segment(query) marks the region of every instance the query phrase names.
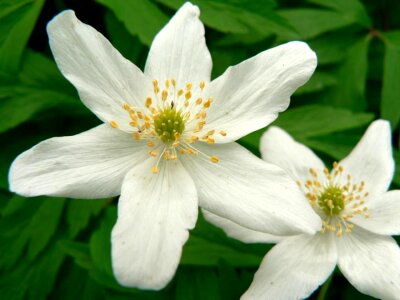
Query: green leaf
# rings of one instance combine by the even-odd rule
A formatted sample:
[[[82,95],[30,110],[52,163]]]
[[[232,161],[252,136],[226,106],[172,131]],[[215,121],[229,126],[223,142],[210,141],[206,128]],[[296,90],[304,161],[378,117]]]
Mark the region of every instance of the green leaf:
[[[278,13],[281,17],[285,18],[292,27],[295,28],[298,33],[294,35],[288,35],[280,34],[285,39],[309,39],[325,33],[345,27],[352,24],[353,20],[338,12],[329,10],[306,8],[279,10]]]
[[[337,0],[333,1],[317,0],[306,0],[311,3],[312,3],[336,10],[350,19],[354,22],[364,26],[364,27],[368,28],[372,26],[372,22],[364,5],[360,1],[356,0]]]
[[[390,121],[393,131],[398,126],[400,119],[400,86],[399,82],[400,74],[400,31],[395,31],[389,32],[383,34],[385,45],[384,70],[383,81],[381,108],[381,117]]]
[[[368,49],[370,38],[366,37],[354,42],[354,45],[348,50],[344,61],[339,70],[337,75],[338,81],[337,85],[331,89],[331,93],[326,97],[325,102],[330,105],[338,106],[356,111],[363,111],[366,107],[366,102],[365,95],[368,61]]]
[[[106,203],[107,200],[81,200],[75,199],[70,201],[69,201],[67,210],[66,219],[67,223],[69,226],[69,237],[75,237],[79,232],[87,227],[92,216],[97,216]]]
[[[303,86],[296,90],[295,94],[297,95],[304,94],[321,91],[328,87],[336,85],[337,82],[335,77],[326,72],[318,71],[316,71],[308,82]]]
[[[98,270],[108,275],[113,276],[112,268],[111,263],[111,231],[116,222],[117,216],[117,210],[115,206],[111,206],[105,210],[105,214],[100,225],[100,228],[92,234],[89,244],[90,248],[91,257]]]
[[[0,24],[2,24],[2,18],[6,17],[13,22],[12,27],[6,29],[0,26],[0,35],[5,36],[0,45],[0,70],[6,73],[16,74],[19,70],[21,58],[29,38],[44,4],[44,0],[33,0],[29,1],[23,0],[12,0],[14,1],[7,0],[1,4],[0,8],[3,13],[0,16]],[[22,15],[20,10],[25,11]]]
[[[64,78],[63,78],[53,62],[41,54],[29,51],[24,58],[23,66],[18,81],[13,84],[5,83],[0,82],[0,133],[10,129],[28,120],[40,111],[55,107],[64,105],[70,109],[83,110],[84,107],[77,98],[76,93]]]
[[[216,270],[211,268],[183,268],[177,275],[177,282],[175,298],[176,300],[205,299],[222,299],[220,289],[218,285],[218,276]]]
[[[393,151],[395,162],[395,172],[393,181],[396,185],[400,187],[400,151],[396,149],[396,150]]]
[[[194,0],[193,3],[199,6],[201,13],[201,20],[209,27],[225,33],[231,33],[256,36],[258,40],[274,34],[279,34],[284,32],[288,35],[293,35],[295,31],[285,19],[281,17],[272,10],[274,4],[268,0],[258,1],[260,0],[250,0],[245,3],[235,0],[221,1],[223,0]],[[183,0],[156,0],[172,8],[177,9],[186,2]]]
[[[353,128],[360,127],[367,124],[374,119],[374,115],[367,113],[357,113],[344,109],[318,105],[305,105],[300,107],[289,110],[281,114],[277,120],[273,124],[273,126],[278,126],[289,132],[296,140],[303,141],[309,137],[324,135]],[[256,153],[258,152],[260,137],[265,132],[265,128],[252,133],[240,139],[240,142],[250,148]]]
[[[146,45],[150,45],[154,37],[161,28],[167,23],[168,19],[164,13],[154,4],[148,0],[135,1],[113,0],[95,0],[109,8],[125,26],[130,33],[138,36],[141,41]]]
[[[28,228],[29,242],[27,256],[28,260],[33,260],[48,244],[50,240],[54,235],[58,227],[61,217],[65,202],[65,199],[59,198],[49,198],[45,200],[33,217]],[[36,201],[34,200],[27,200],[30,201]]]
[[[107,11],[105,19],[107,32],[111,42],[114,47],[126,58],[138,65],[138,62],[141,55],[143,56],[147,55],[147,50],[145,46],[141,43],[137,37],[131,35],[127,30],[123,23],[119,21],[116,17],[114,13]]]

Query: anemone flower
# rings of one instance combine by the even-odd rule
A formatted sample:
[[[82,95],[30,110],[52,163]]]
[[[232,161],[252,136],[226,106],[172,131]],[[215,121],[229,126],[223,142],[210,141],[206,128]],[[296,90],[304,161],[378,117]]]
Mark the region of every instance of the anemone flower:
[[[56,16],[47,27],[52,53],[61,72],[78,90],[81,100],[104,124],[74,136],[51,138],[23,153],[14,161],[9,174],[10,190],[25,196],[47,195],[88,199],[120,196],[118,206],[118,218],[112,233],[112,262],[114,274],[121,285],[149,289],[161,289],[170,281],[178,265],[183,245],[188,238],[188,230],[195,226],[199,206],[254,229],[278,234],[311,233],[319,228],[320,222],[309,207],[302,202],[301,193],[282,169],[262,161],[233,141],[270,123],[288,106],[290,95],[309,79],[316,66],[316,56],[304,42],[292,42],[261,53],[229,69],[217,79],[210,81],[212,61],[205,42],[203,25],[199,19],[199,9],[187,2],[153,40],[144,72],[127,60],[95,29],[79,21],[73,11],[65,11]]]
[[[271,235],[248,229],[231,221],[206,212],[206,219],[223,228],[227,234],[245,242],[278,242],[264,258],[249,289],[241,299],[299,299],[306,298],[328,278],[337,265],[349,282],[361,292],[381,299],[398,299],[400,292],[400,250],[396,242],[390,235],[400,235],[400,190],[387,192],[394,173],[394,162],[392,156],[390,124],[386,121],[379,120],[372,123],[354,150],[342,161],[334,164],[330,172],[325,167],[322,161],[307,147],[295,141],[284,131],[275,127],[270,128],[261,138],[261,151],[264,160],[282,167],[298,184],[304,195],[304,203],[308,201],[323,223],[321,231],[313,235],[303,234],[285,237]]]

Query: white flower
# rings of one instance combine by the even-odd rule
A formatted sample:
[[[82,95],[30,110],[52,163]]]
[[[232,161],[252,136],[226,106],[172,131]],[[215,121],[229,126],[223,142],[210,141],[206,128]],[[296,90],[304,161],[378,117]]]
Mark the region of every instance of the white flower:
[[[301,193],[282,169],[258,159],[233,141],[272,122],[289,105],[289,98],[295,89],[307,81],[316,67],[316,56],[304,42],[292,42],[262,53],[228,70],[210,83],[211,58],[205,43],[204,28],[199,19],[199,9],[187,2],[156,37],[151,47],[144,72],[122,57],[102,35],[91,27],[80,22],[72,11],[65,11],[54,18],[48,26],[51,48],[59,68],[66,78],[76,87],[84,104],[105,123],[75,136],[48,139],[22,154],[14,162],[9,173],[10,189],[24,196],[48,195],[81,198],[102,198],[120,195],[117,222],[112,233],[112,258],[114,274],[121,285],[160,290],[170,281],[178,265],[183,245],[188,237],[188,230],[195,226],[199,206],[254,229],[278,234],[311,233],[320,228],[320,221],[309,207],[302,202]]]
[[[290,237],[279,237],[247,229],[231,221],[206,212],[206,219],[223,228],[227,234],[245,242],[279,242],[265,257],[250,287],[241,299],[301,299],[308,296],[329,277],[337,264],[344,275],[360,292],[383,299],[400,299],[400,250],[396,242],[390,235],[400,235],[400,190],[387,192],[394,172],[394,162],[392,157],[390,124],[380,119],[372,123],[354,150],[344,159],[339,164],[335,163],[331,172],[326,169],[323,163],[310,149],[296,142],[284,131],[275,127],[270,128],[263,136],[261,142],[261,151],[264,159],[285,169],[304,191],[304,201],[308,201],[322,220],[323,226],[320,232],[314,235],[303,234]]]

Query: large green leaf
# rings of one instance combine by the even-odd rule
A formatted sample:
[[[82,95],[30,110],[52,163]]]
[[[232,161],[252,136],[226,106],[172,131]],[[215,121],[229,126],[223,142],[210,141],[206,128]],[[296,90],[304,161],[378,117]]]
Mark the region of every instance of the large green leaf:
[[[399,82],[400,74],[400,31],[394,31],[383,34],[385,45],[384,71],[383,80],[382,96],[381,105],[381,114],[382,118],[389,120],[391,123],[394,130],[400,122],[400,86]]]
[[[157,32],[167,23],[168,19],[165,15],[155,4],[148,0],[135,1],[115,0],[95,0],[98,2],[106,6],[113,11],[119,20],[123,22],[129,32],[134,35],[137,35],[142,42],[147,45],[150,45]]]
[[[307,0],[308,2],[323,6],[329,8],[333,9],[343,14],[346,18],[350,19],[354,22],[362,25],[368,29],[372,24],[372,22],[364,5],[358,0],[337,0],[333,1],[317,0]]]
[[[305,105],[300,107],[288,110],[287,112],[282,113],[278,119],[272,124],[286,130],[295,138],[302,141],[310,137],[324,135],[348,129],[355,128],[365,125],[373,120],[373,115],[368,113],[357,113],[344,109],[327,106],[315,105]],[[260,130],[252,133],[240,139],[241,143],[250,148],[256,153],[258,152],[258,147],[261,136],[265,131],[265,129]]]
[[[19,70],[21,58],[25,49],[27,43],[44,3],[44,0],[4,0],[0,5],[0,32],[1,39],[0,48],[0,71],[7,73],[16,74]]]
[[[272,10],[274,3],[269,0],[250,0],[245,3],[235,0],[221,1],[223,0],[194,0],[192,2],[200,7],[201,11],[201,20],[209,27],[225,33],[231,33],[257,36],[257,39],[263,38],[273,34],[284,32],[288,35],[292,35],[296,32],[285,19],[281,17]],[[172,8],[177,9],[186,1],[182,0],[156,0]]]
[[[0,81],[0,133],[10,129],[28,120],[40,111],[56,107],[66,106],[73,111],[86,111],[78,99],[76,93],[70,84],[63,78],[53,62],[41,54],[32,51],[28,51],[25,56],[21,72],[18,78],[12,83]]]
[[[368,37],[364,37],[354,42],[352,47],[347,50],[345,59],[338,72],[337,77],[338,81],[336,86],[331,89],[331,93],[327,96],[326,103],[330,105],[338,106],[350,109],[356,111],[363,111],[366,107],[366,102],[365,95],[367,74],[368,62],[368,49],[370,38]]]

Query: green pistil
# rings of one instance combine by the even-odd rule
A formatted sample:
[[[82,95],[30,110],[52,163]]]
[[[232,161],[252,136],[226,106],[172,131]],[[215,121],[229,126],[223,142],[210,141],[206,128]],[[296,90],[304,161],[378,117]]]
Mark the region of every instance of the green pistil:
[[[170,143],[174,142],[176,138],[176,134],[182,134],[185,128],[185,125],[182,117],[180,111],[178,111],[174,108],[165,108],[164,110],[160,111],[160,113],[154,120],[154,127],[156,132],[160,138],[164,143]]]
[[[335,215],[339,215],[344,209],[345,207],[345,203],[342,189],[336,186],[328,186],[324,191],[318,198],[318,204],[325,214],[331,216]]]

